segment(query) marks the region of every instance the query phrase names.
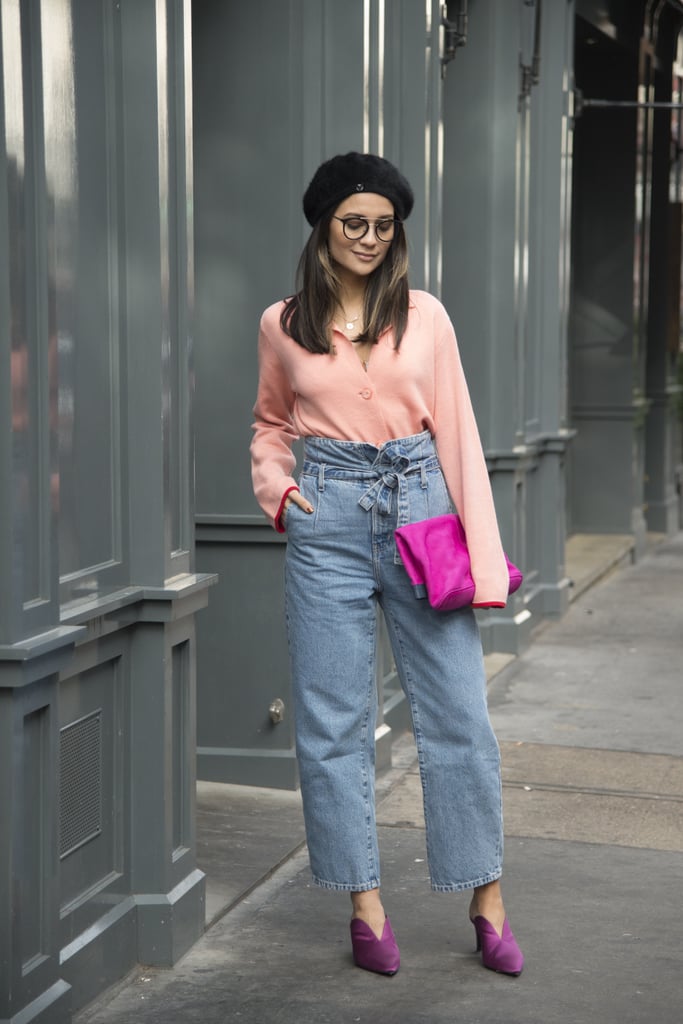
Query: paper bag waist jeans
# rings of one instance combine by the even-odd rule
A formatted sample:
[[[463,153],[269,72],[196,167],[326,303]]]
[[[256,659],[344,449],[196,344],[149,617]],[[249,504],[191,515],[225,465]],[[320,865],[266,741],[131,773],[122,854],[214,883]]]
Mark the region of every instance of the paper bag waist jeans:
[[[376,611],[378,602],[384,616],[400,681],[410,706],[423,792],[428,862],[432,889],[457,892],[499,879],[502,869],[502,822],[499,748],[489,721],[481,642],[472,609],[436,613],[425,600],[417,600],[395,549],[395,527],[453,510],[429,431],[380,445],[307,437],[299,488],[315,509],[311,515],[292,504],[286,512],[286,612],[293,687],[297,751],[311,869],[316,884],[333,889],[361,892],[381,885],[374,798]]]

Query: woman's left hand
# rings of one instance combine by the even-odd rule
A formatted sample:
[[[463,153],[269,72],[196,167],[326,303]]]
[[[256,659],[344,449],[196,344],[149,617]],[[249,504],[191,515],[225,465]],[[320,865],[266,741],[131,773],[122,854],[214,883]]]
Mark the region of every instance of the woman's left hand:
[[[288,495],[283,508],[282,519],[283,523],[286,519],[286,515],[289,508],[292,504],[295,504],[308,514],[313,513],[314,509],[308,500],[304,498],[302,494],[298,491],[293,491]]]

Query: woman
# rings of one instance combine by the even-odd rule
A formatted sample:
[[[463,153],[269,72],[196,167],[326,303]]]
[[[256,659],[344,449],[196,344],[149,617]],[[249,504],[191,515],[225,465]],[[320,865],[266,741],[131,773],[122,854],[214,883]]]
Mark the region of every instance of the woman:
[[[404,221],[414,206],[410,184],[390,162],[370,154],[350,153],[329,159],[316,172],[303,198],[304,212],[313,229],[300,260],[298,294],[265,310],[259,336],[259,381],[251,455],[255,495],[277,531],[286,531],[286,613],[294,695],[297,751],[309,853],[315,883],[351,893],[351,940],[356,965],[390,975],[399,968],[399,951],[381,900],[374,800],[375,662],[376,603],[382,607],[400,679],[411,708],[423,789],[429,870],[433,889],[445,892],[473,889],[470,914],[485,967],[519,975],[524,961],[505,917],[501,893],[502,824],[499,750],[488,719],[482,651],[474,611],[436,612],[424,601],[417,601],[395,549],[395,527],[457,509],[466,527],[476,588],[474,607],[505,606],[509,577],[501,545],[486,467],[452,327],[443,306],[428,293],[408,290]],[[294,478],[293,440],[304,437],[304,459],[299,483]]]

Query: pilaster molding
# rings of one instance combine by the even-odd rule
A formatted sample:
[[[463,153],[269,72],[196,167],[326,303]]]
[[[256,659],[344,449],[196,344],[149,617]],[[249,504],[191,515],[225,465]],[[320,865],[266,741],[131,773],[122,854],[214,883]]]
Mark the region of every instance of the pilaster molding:
[[[514,472],[521,471],[526,472],[534,469],[539,458],[547,454],[556,455],[564,455],[576,434],[576,430],[562,428],[557,431],[536,435],[509,449],[487,449],[485,453],[486,462],[490,472]]]
[[[187,573],[166,581],[164,586],[156,587],[152,586],[127,587],[109,594],[76,604],[64,611],[63,621],[84,627],[79,642],[85,643],[130,625],[141,622],[169,622],[189,615],[206,606],[208,599],[208,588],[218,582],[218,576],[214,573]]]
[[[598,420],[626,422],[631,421],[636,421],[636,425],[641,425],[651,406],[651,397],[637,396],[630,402],[607,405],[589,404],[583,405],[579,404],[572,406],[572,420]]]

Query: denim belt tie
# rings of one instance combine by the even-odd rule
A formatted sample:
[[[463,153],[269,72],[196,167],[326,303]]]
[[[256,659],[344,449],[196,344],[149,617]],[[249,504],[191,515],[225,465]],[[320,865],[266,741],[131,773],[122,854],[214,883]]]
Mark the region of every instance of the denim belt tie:
[[[419,471],[424,475],[424,467],[422,462],[415,463],[405,456],[395,456],[386,468],[377,467],[379,477],[366,491],[357,502],[364,510],[368,511],[376,505],[380,515],[390,515],[392,511],[393,497],[394,491],[398,490],[398,525],[406,525],[408,518],[408,505],[406,491],[406,474]]]

